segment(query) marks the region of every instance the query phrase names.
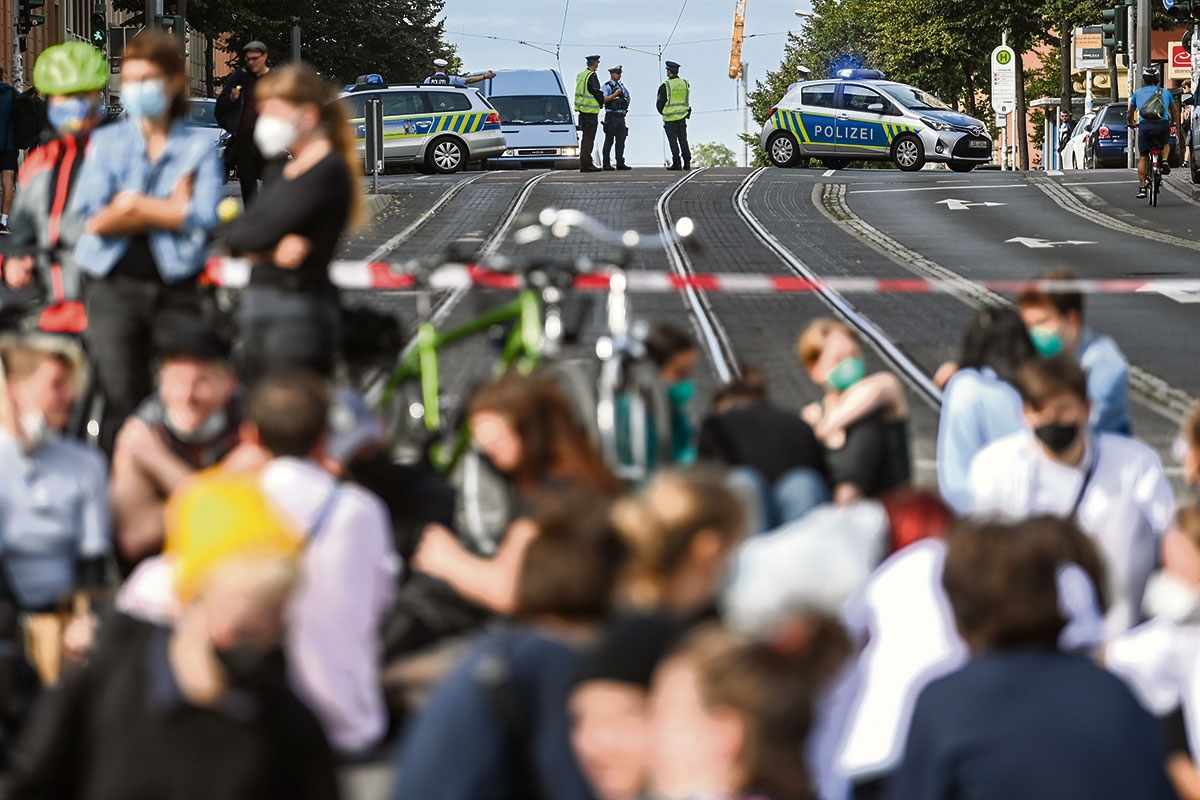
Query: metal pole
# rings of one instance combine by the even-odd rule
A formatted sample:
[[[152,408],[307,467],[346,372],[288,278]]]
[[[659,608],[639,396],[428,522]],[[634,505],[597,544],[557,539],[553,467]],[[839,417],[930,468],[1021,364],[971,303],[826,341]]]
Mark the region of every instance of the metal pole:
[[[301,27],[297,24],[293,24],[291,31],[291,48],[292,62],[299,65],[301,61]],[[293,22],[298,24],[298,18],[294,18]]]
[[[144,28],[148,29],[153,27],[156,16],[157,6],[156,0],[145,0],[144,7],[144,11],[145,19]]]
[[[20,3],[16,0],[12,4],[12,47],[11,84],[19,91],[23,91],[23,60],[20,48]]]
[[[740,85],[742,109],[742,132],[744,137],[748,136],[750,132],[750,118],[748,98],[748,63],[743,61],[741,65],[740,80]],[[748,141],[743,137],[744,163],[746,167],[751,167],[750,156],[750,147]]]
[[[1089,68],[1085,73],[1085,114],[1090,113],[1093,109],[1094,101],[1092,85],[1093,79],[1093,70]]]
[[[1131,102],[1135,90],[1139,85],[1139,60],[1141,56],[1140,39],[1140,30],[1134,30],[1135,16],[1135,7],[1129,6],[1127,13],[1128,30],[1135,31],[1128,44],[1129,51],[1126,56],[1127,70],[1127,97]],[[1137,167],[1136,144],[1136,130],[1131,130],[1127,135],[1127,168],[1133,168]]]

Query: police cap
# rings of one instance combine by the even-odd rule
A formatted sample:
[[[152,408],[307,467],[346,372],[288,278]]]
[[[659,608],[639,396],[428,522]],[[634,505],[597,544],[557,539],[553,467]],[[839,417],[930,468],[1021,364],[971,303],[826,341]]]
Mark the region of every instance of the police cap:
[[[623,72],[621,64],[611,67],[607,70],[611,73],[617,73],[619,74]]]
[[[587,55],[586,58],[586,62],[589,64],[595,63],[599,63],[602,58],[598,55]]]
[[[666,61],[665,65],[667,69],[673,71],[678,72],[680,68],[680,64],[676,62],[672,61]]]
[[[802,65],[797,65],[796,72],[802,74],[806,75],[811,73],[810,69]]]
[[[444,68],[448,66],[448,61],[442,58],[438,58],[433,61],[434,67]]]

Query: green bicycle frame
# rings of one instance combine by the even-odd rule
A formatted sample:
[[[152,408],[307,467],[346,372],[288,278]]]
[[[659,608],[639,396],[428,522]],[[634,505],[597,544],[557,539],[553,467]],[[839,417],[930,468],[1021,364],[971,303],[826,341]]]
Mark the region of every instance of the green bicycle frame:
[[[442,424],[439,402],[441,394],[438,351],[476,335],[485,333],[494,325],[517,321],[516,325],[506,339],[499,364],[501,373],[514,367],[523,372],[531,371],[541,362],[542,306],[536,291],[525,289],[512,302],[447,331],[439,331],[430,323],[423,323],[418,329],[415,346],[399,364],[386,385],[380,403],[385,408],[401,384],[419,378],[421,385],[425,428],[431,432],[439,432]],[[464,424],[451,455],[446,457],[440,443],[433,444],[429,454],[434,467],[444,472],[451,470],[465,451],[469,441],[470,432]]]

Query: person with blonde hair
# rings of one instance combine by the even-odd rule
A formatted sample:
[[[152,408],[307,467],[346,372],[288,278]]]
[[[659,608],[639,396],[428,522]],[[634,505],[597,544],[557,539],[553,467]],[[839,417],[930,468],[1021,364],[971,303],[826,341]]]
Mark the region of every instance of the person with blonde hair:
[[[328,375],[332,372],[340,342],[339,296],[327,272],[343,232],[363,219],[363,203],[358,178],[360,166],[344,106],[329,83],[308,67],[291,66],[271,71],[256,84],[255,97],[259,116],[254,129],[254,143],[270,163],[264,173],[264,187],[245,215],[228,225],[225,242],[233,252],[247,255],[254,266],[242,303],[240,324],[245,346],[243,374],[254,380],[271,372],[303,367]]]
[[[726,486],[718,472],[698,471],[662,473],[647,486],[639,497],[619,500],[613,510],[614,522],[630,549],[630,557],[622,584],[626,603],[639,610],[665,613],[682,618],[695,614],[711,603],[717,582],[725,570],[729,557],[746,532],[746,513],[737,496]]]
[[[296,559],[302,540],[274,511],[253,476],[225,474],[192,481],[178,491],[168,509],[174,587],[181,603],[170,627],[161,627],[117,614],[102,631],[101,642],[84,669],[67,676],[60,691],[47,697],[31,721],[7,796],[14,798],[64,798],[85,795],[102,800],[146,794],[167,800],[203,795],[238,800],[266,797],[324,800],[339,797],[333,757],[317,719],[288,690],[282,648],[287,604],[297,577]]]
[[[63,648],[66,631],[80,633],[94,625],[85,596],[103,585],[105,560],[112,548],[106,466],[102,454],[60,434],[68,422],[84,372],[83,350],[72,340],[46,334],[0,337],[0,540],[3,544],[2,582],[7,600],[24,614],[27,649],[44,683],[56,683],[63,660],[80,656],[72,647]],[[64,612],[73,598],[74,612]]]
[[[907,425],[908,409],[902,385],[896,376],[886,371],[867,375],[860,341],[848,325],[833,319],[818,319],[811,322],[802,333],[797,344],[797,357],[812,381],[826,392],[822,401],[806,407],[802,415],[825,446],[832,468],[833,501],[841,506],[865,497],[877,497],[909,481],[910,471]]]

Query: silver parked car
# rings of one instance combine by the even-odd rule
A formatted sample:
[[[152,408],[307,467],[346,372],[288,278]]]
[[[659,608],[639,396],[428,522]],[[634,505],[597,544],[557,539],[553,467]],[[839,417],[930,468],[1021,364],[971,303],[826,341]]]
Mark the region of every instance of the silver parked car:
[[[368,75],[343,94],[360,151],[364,149],[366,99],[377,97],[383,101],[385,163],[389,165],[412,165],[442,174],[460,171],[469,161],[483,160],[503,154],[507,147],[499,113],[474,89],[440,85],[386,85],[379,75]]]
[[[882,80],[882,73],[872,70],[842,70],[834,80],[802,82],[791,90],[771,112],[761,131],[760,143],[773,165],[786,168],[809,158],[818,158],[827,166],[838,170],[853,160],[889,160],[905,171],[919,170],[928,162],[945,162],[955,171],[966,172],[991,160],[993,143],[983,122],[955,111],[933,95],[905,84]]]

